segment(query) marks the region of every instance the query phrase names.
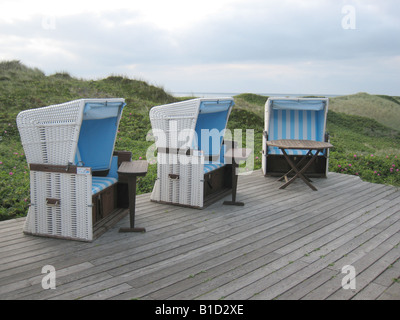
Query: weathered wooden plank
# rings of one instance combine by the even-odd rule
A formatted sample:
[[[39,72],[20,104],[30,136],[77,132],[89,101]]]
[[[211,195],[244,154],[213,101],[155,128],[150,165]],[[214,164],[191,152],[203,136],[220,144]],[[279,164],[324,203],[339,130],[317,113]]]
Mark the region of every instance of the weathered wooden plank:
[[[352,300],[375,300],[384,293],[387,288],[387,287],[371,282],[363,289],[352,298]]]
[[[1,235],[1,231],[9,228],[15,226],[23,226],[24,222],[25,222],[25,218],[23,216],[22,218],[18,218],[2,221],[0,221],[0,233]]]
[[[38,300],[64,299],[62,297],[66,299],[75,300],[84,298],[86,292],[93,293],[93,291],[89,291],[90,288],[97,287],[99,282],[100,283],[104,282],[108,280],[113,280],[113,277],[106,272],[103,272],[86,277],[74,282],[67,282],[67,283],[57,287],[55,290],[42,290],[31,295],[25,296],[19,299]]]
[[[190,274],[185,273],[186,277],[179,277],[179,273],[175,273],[174,282],[166,286],[164,282],[169,280],[171,276],[162,279],[156,283],[164,286],[158,287],[144,287],[145,293],[154,299],[194,299],[204,292],[208,292],[214,288],[230,282],[234,278],[238,277],[262,267],[269,262],[280,257],[279,255],[267,250],[260,249],[244,254],[237,253],[234,259],[229,253],[224,255],[225,259],[231,259],[218,264],[210,268],[211,265],[209,261],[205,267],[203,264],[203,269],[195,269],[197,273]],[[219,259],[216,256],[212,261]],[[139,288],[140,292],[144,288]]]
[[[400,255],[400,247],[394,248],[391,241],[385,241],[367,255],[352,264],[354,266],[356,273],[356,290],[344,290],[340,289],[330,296],[328,299],[334,299],[347,300],[351,299],[362,290],[385,270],[386,270],[388,265],[390,265],[398,259]],[[400,233],[391,237],[397,244],[400,240]]]
[[[305,295],[318,287],[333,277],[337,276],[337,272],[326,268],[320,271],[315,273],[310,277],[302,281],[296,285],[292,285],[290,289],[281,294],[276,297],[277,300],[300,300]]]
[[[289,285],[293,285],[293,283],[297,283],[298,280],[297,280],[292,277],[290,278],[288,278],[287,281]],[[263,294],[259,294],[258,297],[263,299],[267,297]],[[273,288],[276,290],[269,290],[269,292],[274,292],[275,295],[278,291],[275,289],[277,288]],[[319,268],[328,266],[329,262],[327,262],[322,266]],[[292,255],[291,258],[291,259],[295,259],[296,257]],[[254,291],[253,292],[253,294],[256,294],[258,292]],[[260,283],[260,278],[258,284],[262,283],[262,280]],[[250,289],[253,290],[254,290],[254,286]],[[234,296],[233,294],[233,297],[238,298],[238,296]],[[307,268],[307,270],[312,270],[312,267],[311,269]],[[243,295],[241,295],[240,298],[243,298]],[[283,257],[282,261],[286,261],[284,259]],[[269,281],[269,279],[265,279],[268,281]],[[247,289],[244,289],[241,291],[245,290]],[[269,298],[273,298],[275,297],[271,297]],[[275,267],[278,268],[279,266]],[[275,263],[277,262],[276,260]],[[308,273],[303,273],[306,274]]]
[[[179,262],[185,259],[190,259],[191,257],[196,255],[205,248],[199,248],[181,255],[177,255],[173,257],[150,264],[151,265],[142,266],[138,269],[115,276],[109,279],[105,279],[104,281],[100,281],[89,286],[82,288],[77,292],[75,290],[56,297],[58,299],[75,299],[84,295],[88,295],[100,291],[104,290],[109,287],[113,287],[129,281],[131,277],[140,276],[145,276],[149,272],[163,268],[167,268],[171,265]],[[212,246],[218,247],[222,245],[229,240],[221,240],[223,241],[213,243]]]
[[[396,283],[393,283],[382,295],[378,297],[378,300],[400,300],[400,283]]]
[[[250,273],[246,273],[239,278],[224,285],[219,286],[217,289],[199,296],[198,299],[209,299],[213,300],[220,299],[233,299],[237,300],[244,299],[248,299],[252,297],[257,297],[258,293],[265,288],[277,283],[281,280],[297,271],[305,268],[307,264],[300,261],[290,261],[284,266],[278,269],[277,269],[275,264],[279,259]],[[260,275],[265,276],[260,279]]]
[[[382,286],[388,287],[395,281],[399,281],[400,279],[400,258],[394,263],[389,265],[385,271],[376,278],[373,282]]]
[[[360,238],[361,242],[354,244],[351,248],[350,246],[344,251],[337,250],[332,252],[326,256],[315,262],[309,265],[305,273],[301,276],[306,277],[310,275],[308,274],[315,272],[314,270],[320,270],[324,267],[330,269],[335,270],[337,274],[341,281],[344,275],[340,275],[341,273],[341,268],[346,265],[342,263],[338,262],[337,258],[341,258],[343,252],[350,252],[352,247],[356,247],[356,249],[363,245],[363,242]],[[337,282],[335,278],[330,279],[327,283],[322,286],[326,286],[322,291],[325,293],[329,292],[332,293],[332,292],[328,290],[335,290],[333,289],[336,285],[336,288],[341,288],[341,282]],[[310,295],[306,298],[313,299],[317,299],[321,298],[320,293],[320,288],[314,291],[317,292],[313,295]],[[293,281],[293,279],[287,279],[287,281]],[[304,292],[305,295],[308,292]]]
[[[6,297],[7,293],[15,291],[22,288],[23,288],[25,293],[27,291],[25,290],[34,286],[40,290],[44,290],[42,289],[41,284],[43,278],[46,274],[42,274],[42,270],[38,269],[35,275],[28,279],[20,280],[21,281],[12,282],[6,285],[2,285],[0,288],[0,298]],[[72,266],[67,268],[61,269],[56,270],[56,275],[58,279],[68,275],[82,270],[86,270],[94,266],[88,262],[86,262],[81,264]],[[9,294],[7,298],[12,298]]]
[[[77,264],[88,260],[88,258],[90,251],[94,251],[96,253],[95,257],[102,257],[103,255],[101,249],[99,250],[88,249],[83,251],[74,253],[69,255],[69,259],[65,259],[64,255],[55,258],[54,260],[48,259],[44,261],[37,262],[33,264],[36,269],[44,264],[52,264],[58,268],[62,267],[64,265]],[[105,272],[103,271],[118,267],[122,262],[118,260],[112,260],[110,264],[105,263],[99,267],[95,266],[91,271],[91,274]],[[75,274],[70,277],[72,281],[76,281],[89,275],[84,271],[79,274]],[[8,277],[8,281],[15,281],[16,276],[12,272],[10,277]],[[29,270],[25,272],[17,274],[23,276],[27,273],[29,273]],[[155,254],[152,250],[149,250],[150,253]],[[140,260],[140,256],[136,258]],[[147,258],[145,256],[141,258]],[[168,246],[168,244],[165,245]]]
[[[97,292],[93,294],[84,296],[81,300],[103,300],[113,298],[111,297],[117,296],[128,291],[132,288],[131,286],[125,283],[122,283],[122,284]]]
[[[194,291],[196,291],[195,289]],[[247,258],[247,257],[246,256],[246,258]]]
[[[355,267],[357,276],[357,280],[361,275],[363,270],[376,261],[393,248],[392,240],[400,239],[400,235],[396,232],[392,239],[384,241],[383,239],[379,239],[379,235],[366,242],[375,248],[364,248],[364,244],[358,247],[341,259],[337,260],[335,263],[335,269],[340,269],[344,266],[351,265]],[[327,282],[304,297],[304,299],[327,299],[338,291],[343,291],[341,282],[344,275],[342,275]],[[393,261],[386,264],[390,265]],[[359,288],[363,288],[361,285]],[[375,277],[379,275],[378,273]]]
[[[153,259],[145,256],[143,257],[138,256],[128,257],[130,259],[134,259],[141,260],[135,264],[134,269],[139,270],[138,272],[150,272],[152,267],[156,266],[156,258],[157,258],[163,263],[165,262],[162,253],[158,254],[152,250],[144,252],[145,255],[147,252],[151,255],[156,257]],[[106,270],[111,270],[120,267],[120,264],[123,264],[123,262],[118,260],[113,260],[108,263],[104,263],[99,266],[92,269],[92,273],[94,272],[98,272]],[[80,276],[74,275],[75,279],[71,279],[71,281],[76,281],[88,275],[84,273]],[[184,247],[180,250],[191,250]],[[173,254],[167,253],[173,256]],[[168,247],[168,244],[165,246]]]

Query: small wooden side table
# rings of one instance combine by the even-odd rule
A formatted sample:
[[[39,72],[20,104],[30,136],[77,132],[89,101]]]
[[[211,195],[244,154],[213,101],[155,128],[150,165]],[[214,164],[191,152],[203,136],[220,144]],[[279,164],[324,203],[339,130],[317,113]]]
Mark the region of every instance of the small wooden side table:
[[[279,188],[284,189],[298,178],[301,178],[312,190],[317,191],[317,188],[311,184],[311,180],[305,175],[307,169],[317,157],[319,153],[325,149],[333,148],[333,145],[327,142],[323,142],[311,140],[282,139],[280,140],[268,141],[265,143],[269,146],[278,147],[282,152],[286,160],[292,169],[283,176],[279,180],[285,179],[286,183]],[[290,158],[286,151],[286,149],[308,150],[307,154],[296,166]],[[302,163],[308,156],[310,159],[301,169],[299,168]],[[287,178],[293,170],[295,174],[289,181]],[[312,151],[316,151],[313,155]]]
[[[225,154],[225,159],[231,159],[232,161],[232,201],[224,201],[223,204],[225,205],[229,205],[244,206],[244,204],[245,203],[236,201],[237,185],[238,176],[236,173],[236,171],[239,165],[238,163],[241,161],[246,160],[250,155],[252,151],[252,149],[246,148],[232,148],[234,149],[229,149]]]
[[[148,162],[145,160],[138,160],[134,161],[123,161],[117,171],[119,176],[126,178],[128,182],[129,198],[130,228],[120,228],[119,232],[146,232],[145,228],[139,228],[135,227],[135,215],[136,193],[136,183],[137,177],[146,175],[148,168]]]

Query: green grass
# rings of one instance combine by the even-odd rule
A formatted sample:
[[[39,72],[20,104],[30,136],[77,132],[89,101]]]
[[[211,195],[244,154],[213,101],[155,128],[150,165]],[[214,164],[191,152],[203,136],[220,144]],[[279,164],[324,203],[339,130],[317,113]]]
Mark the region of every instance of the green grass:
[[[352,115],[356,115],[374,119],[380,123],[392,129],[399,130],[400,126],[400,97],[393,97],[382,95],[372,95],[365,93],[357,93],[357,94],[338,97],[330,99],[329,109],[336,112]]]
[[[191,98],[177,98],[170,95],[161,88],[150,85],[145,82],[116,75],[112,75],[104,79],[94,80],[75,79],[64,71],[48,76],[36,68],[29,68],[17,61],[0,62],[0,221],[26,215],[29,201],[29,171],[15,121],[18,113],[23,110],[45,106],[82,98],[123,97],[127,103],[122,116],[115,149],[132,151],[133,159],[146,159],[146,151],[154,142],[145,140],[151,128],[149,117],[149,109],[156,105],[178,101]],[[328,128],[333,146],[330,155],[330,171],[359,175],[363,180],[400,186],[399,160],[400,154],[400,132],[382,124],[381,118],[375,120],[359,116],[340,113],[335,110],[335,102],[341,100],[339,96],[330,100],[333,106],[328,113]],[[228,129],[243,129],[243,138],[242,145],[246,146],[246,130],[250,129],[254,130],[254,168],[258,170],[261,166],[262,134],[264,123],[264,104],[268,97],[245,93],[235,97],[235,105],[228,123]],[[150,164],[148,174],[138,180],[138,193],[151,192],[156,176],[156,164]],[[373,96],[363,94],[363,106],[368,100],[389,103],[400,107],[399,97]],[[352,96],[346,96],[347,105],[353,105]],[[355,100],[360,101],[359,95],[354,95]]]
[[[266,102],[268,98],[268,96],[262,96],[250,93],[244,93],[242,94],[236,95],[234,98],[236,107],[249,111],[256,114],[258,116],[263,119],[264,117],[264,107]]]
[[[13,137],[11,124],[8,131],[4,129],[1,134],[0,149],[0,220],[4,220],[24,215],[26,212],[29,201],[29,171],[27,167],[26,159],[23,153],[22,147],[19,141]]]
[[[328,114],[328,121],[327,126],[330,133],[331,143],[335,146],[331,151],[329,161],[329,170],[335,172],[356,175],[366,181],[377,183],[400,186],[400,132],[384,126],[376,121],[368,118],[356,116],[351,116],[330,111]]]
[[[335,146],[335,151],[343,154],[348,153],[369,154],[373,153],[377,155],[398,154],[400,153],[400,131],[389,128],[372,119],[364,117],[348,115],[331,111],[328,112],[327,129]]]

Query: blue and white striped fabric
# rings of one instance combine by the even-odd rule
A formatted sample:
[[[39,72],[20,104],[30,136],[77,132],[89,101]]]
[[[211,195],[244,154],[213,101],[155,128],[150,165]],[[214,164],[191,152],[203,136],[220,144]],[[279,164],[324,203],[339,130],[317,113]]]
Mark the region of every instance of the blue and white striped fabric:
[[[93,176],[92,179],[92,194],[95,194],[103,190],[108,187],[117,182],[117,179],[113,177],[101,177]]]
[[[324,141],[324,111],[302,110],[291,110],[273,109],[270,120],[270,124],[268,132],[268,140],[291,139],[307,140]],[[305,155],[308,150],[288,150],[287,153],[293,155]],[[268,147],[268,154],[282,154],[279,148],[273,147]]]
[[[225,165],[226,164],[220,163],[211,163],[207,164],[204,164],[204,174],[208,173],[221,167]]]

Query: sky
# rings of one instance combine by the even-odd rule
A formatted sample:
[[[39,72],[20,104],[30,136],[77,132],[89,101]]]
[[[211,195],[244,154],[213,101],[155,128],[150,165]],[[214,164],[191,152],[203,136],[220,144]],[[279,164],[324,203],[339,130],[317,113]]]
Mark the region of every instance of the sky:
[[[114,74],[144,81],[160,87],[171,93],[183,92],[311,94],[341,95],[362,92],[400,96],[400,8],[398,0],[170,0],[132,0],[94,1],[0,0],[0,61],[17,60],[30,67],[39,69],[49,75],[59,72],[68,72],[72,77],[98,80]]]

